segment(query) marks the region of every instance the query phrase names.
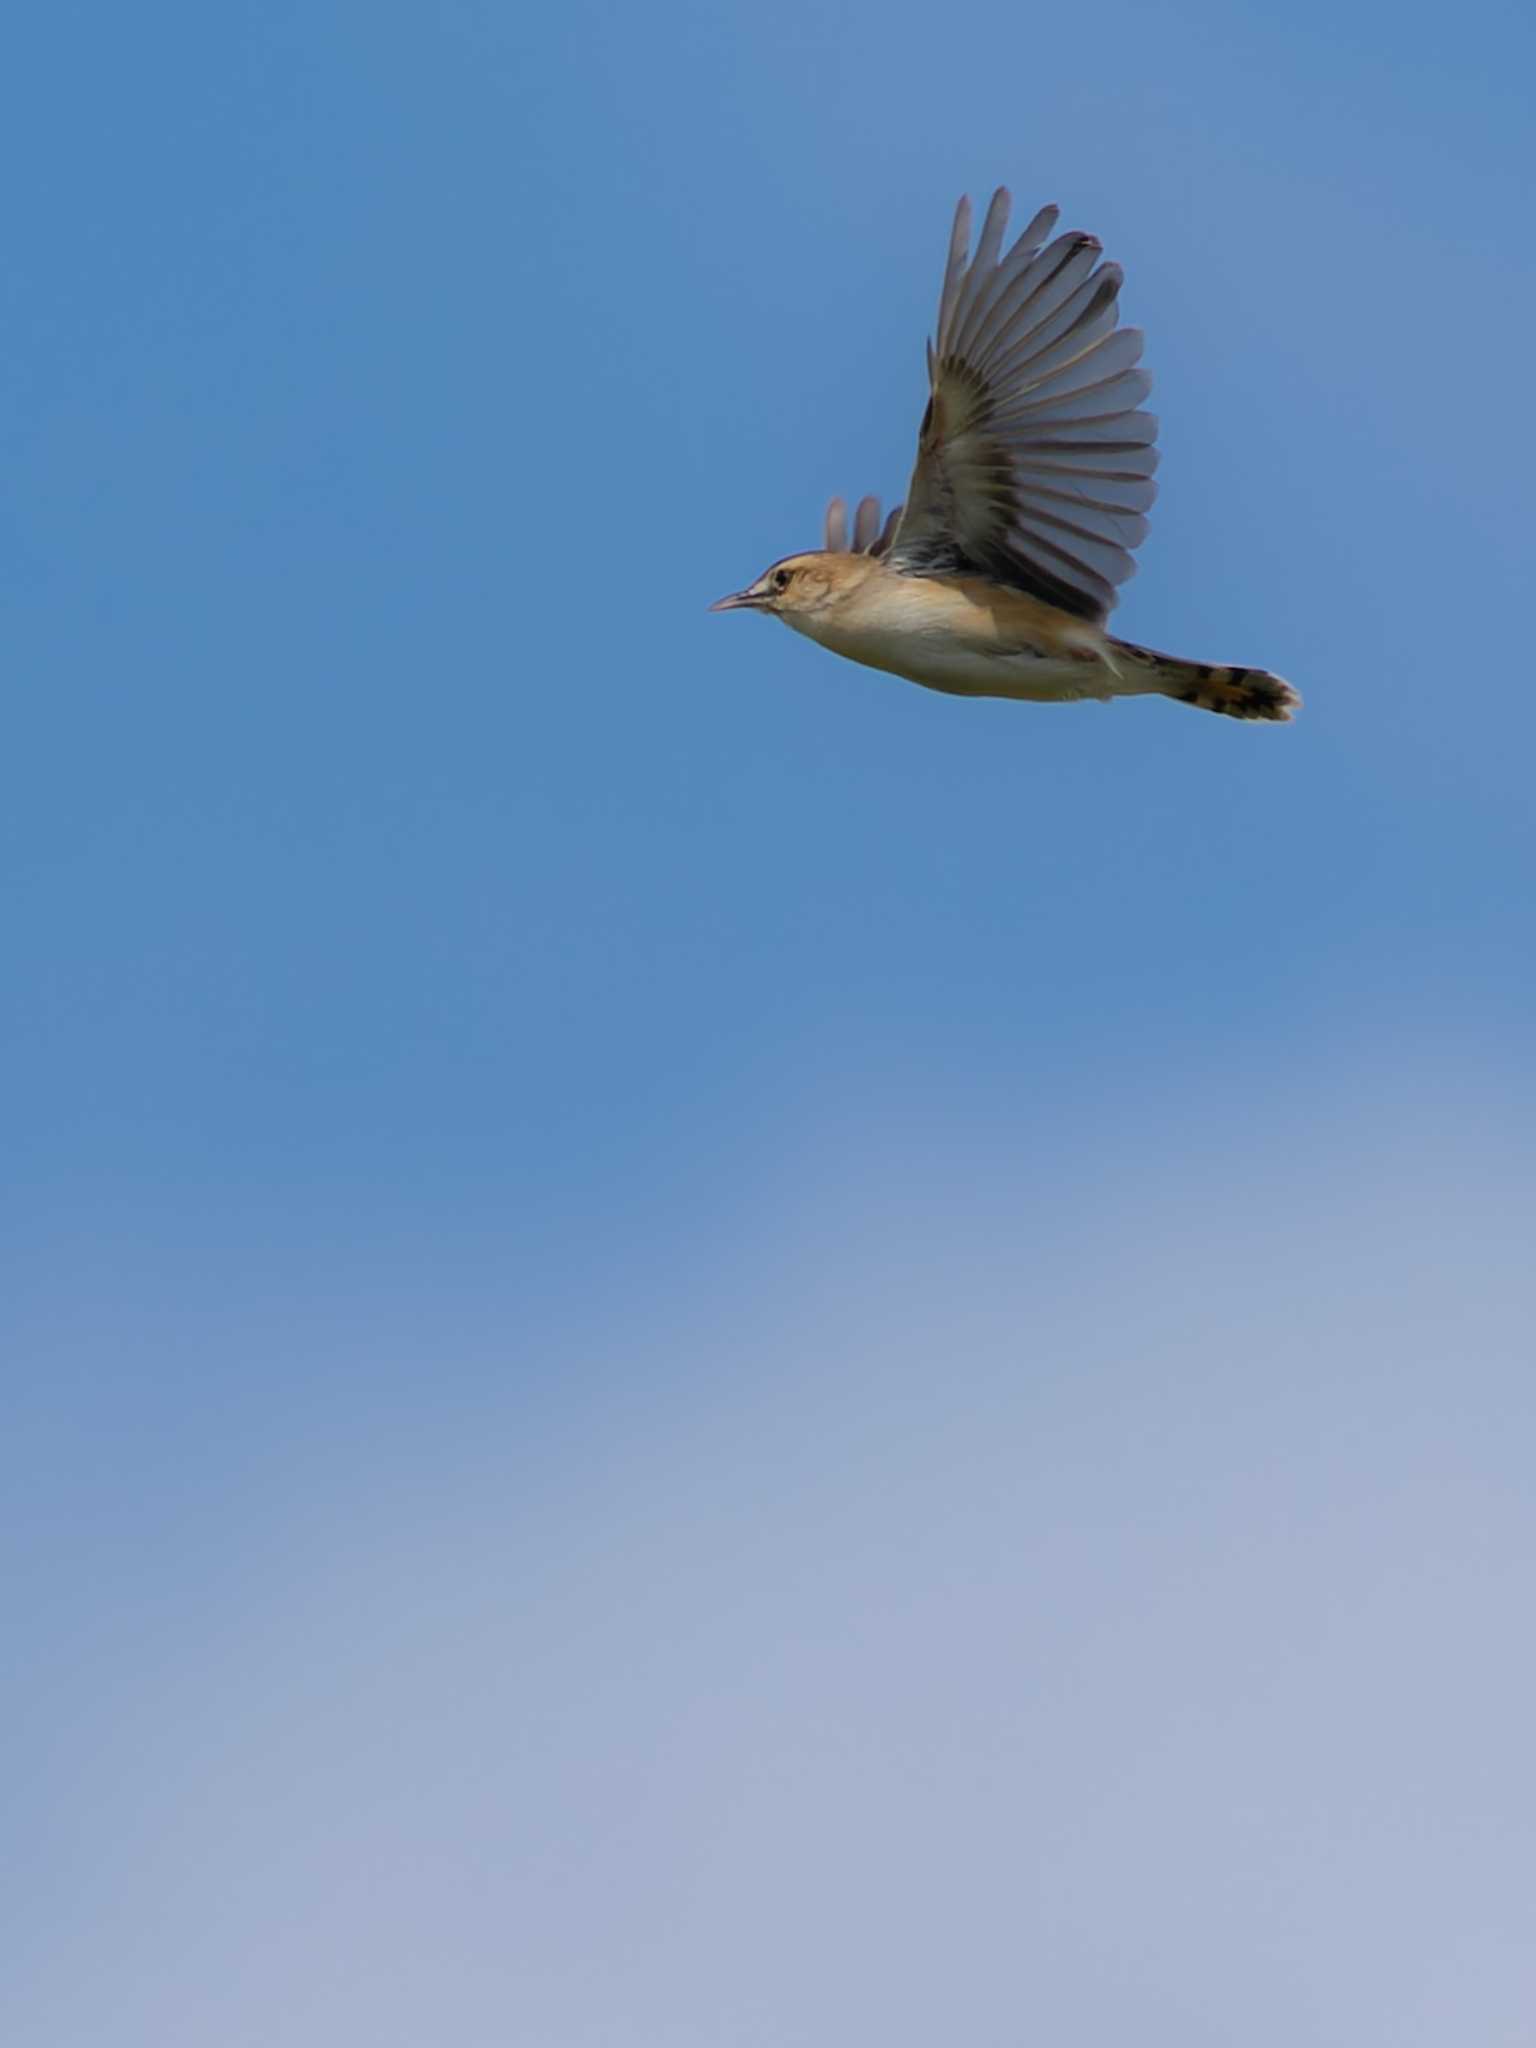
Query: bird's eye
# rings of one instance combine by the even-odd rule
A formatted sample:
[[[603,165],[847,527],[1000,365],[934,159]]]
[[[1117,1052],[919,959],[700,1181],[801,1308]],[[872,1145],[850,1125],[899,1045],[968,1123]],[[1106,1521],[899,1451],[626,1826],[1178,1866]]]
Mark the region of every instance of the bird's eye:
[[[791,573],[786,569],[781,568],[774,572],[772,579],[772,587],[779,592],[787,588],[791,580]]]

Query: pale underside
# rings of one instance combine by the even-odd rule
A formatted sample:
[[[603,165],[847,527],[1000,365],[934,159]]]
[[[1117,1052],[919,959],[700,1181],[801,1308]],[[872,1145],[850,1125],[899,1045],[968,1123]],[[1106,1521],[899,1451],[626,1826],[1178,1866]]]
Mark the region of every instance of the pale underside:
[[[831,610],[786,618],[795,629],[843,657],[950,694],[1055,702],[1143,693],[1153,686],[1141,675],[1122,672],[1114,661],[1113,644],[1097,627],[1019,593],[970,577],[923,577],[878,573]]]

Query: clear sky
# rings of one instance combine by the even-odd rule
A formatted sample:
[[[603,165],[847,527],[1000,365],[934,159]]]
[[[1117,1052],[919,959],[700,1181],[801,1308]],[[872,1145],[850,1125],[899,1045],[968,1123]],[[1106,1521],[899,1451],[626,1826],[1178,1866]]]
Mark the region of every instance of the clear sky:
[[[12,29],[6,62],[0,804],[6,1804],[0,2029],[15,2048],[1015,2048],[1418,2048],[1527,2042],[1536,1999],[1536,1515],[1532,758],[1532,15],[1524,6],[825,6],[257,2],[110,9],[58,3]],[[1193,657],[1271,665],[1307,697],[1294,728],[1243,727],[1160,702],[1042,708],[936,697],[706,603],[817,536],[827,496],[903,490],[952,204],[1001,181],[1104,238],[1157,380],[1164,489],[1118,629]]]

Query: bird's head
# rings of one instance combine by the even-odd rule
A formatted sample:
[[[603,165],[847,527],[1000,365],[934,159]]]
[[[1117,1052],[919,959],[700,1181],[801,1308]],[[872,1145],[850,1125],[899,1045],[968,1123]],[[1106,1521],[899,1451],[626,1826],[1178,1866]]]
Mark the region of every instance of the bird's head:
[[[818,627],[879,568],[870,555],[818,551],[788,556],[770,566],[752,585],[721,599],[709,608],[713,611],[749,609],[767,613],[814,637]]]

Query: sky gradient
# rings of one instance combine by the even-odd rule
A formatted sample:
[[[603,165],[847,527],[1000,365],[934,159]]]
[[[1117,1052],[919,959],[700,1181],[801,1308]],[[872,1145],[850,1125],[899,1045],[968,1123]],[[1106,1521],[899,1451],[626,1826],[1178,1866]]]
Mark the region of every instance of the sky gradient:
[[[1533,1310],[1536,694],[1520,636],[1530,577],[1531,21],[1519,8],[1101,6],[1091,20],[859,3],[804,16],[748,7],[249,4],[39,12],[13,36],[0,149],[16,204],[4,293],[3,1155],[7,1832],[0,2032],[23,2048],[422,2048],[1013,2048],[1412,2048],[1528,2042],[1536,1995]],[[903,492],[953,201],[1002,183],[1104,238],[1157,383],[1163,491],[1116,629],[1192,657],[1272,666],[1306,697],[1294,728],[1243,727],[1158,701],[1048,708],[942,699],[706,604],[818,535],[826,498]]]

